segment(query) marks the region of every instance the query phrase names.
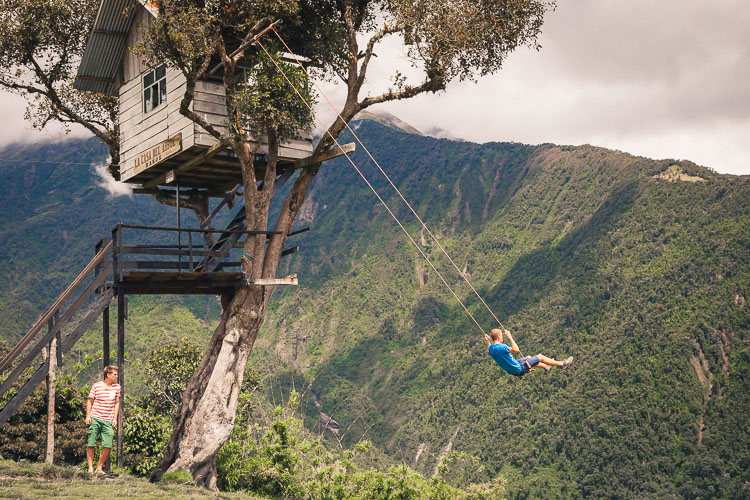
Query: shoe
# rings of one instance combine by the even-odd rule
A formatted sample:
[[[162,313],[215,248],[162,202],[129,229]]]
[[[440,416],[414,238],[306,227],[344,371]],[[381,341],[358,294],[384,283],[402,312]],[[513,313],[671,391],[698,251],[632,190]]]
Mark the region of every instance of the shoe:
[[[103,477],[107,479],[113,479],[118,477],[119,475],[115,473],[111,472],[106,472]]]
[[[546,366],[541,367],[546,370],[544,371],[549,371],[551,368],[551,366],[548,365]]]
[[[573,359],[572,355],[563,361],[562,368],[565,368],[572,363]]]

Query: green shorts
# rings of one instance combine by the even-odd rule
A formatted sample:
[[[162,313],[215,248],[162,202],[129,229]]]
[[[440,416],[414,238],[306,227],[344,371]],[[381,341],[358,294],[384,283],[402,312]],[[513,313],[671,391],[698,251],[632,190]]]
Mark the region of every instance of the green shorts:
[[[88,447],[96,447],[97,438],[101,435],[102,448],[112,448],[114,432],[112,422],[98,419],[92,417],[87,434],[87,443]]]

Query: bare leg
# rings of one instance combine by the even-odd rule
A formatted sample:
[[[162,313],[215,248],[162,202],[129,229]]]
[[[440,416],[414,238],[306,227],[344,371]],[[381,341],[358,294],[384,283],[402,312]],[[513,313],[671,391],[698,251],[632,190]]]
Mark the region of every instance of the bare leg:
[[[540,354],[536,355],[539,357],[540,361],[540,365],[543,364],[554,366],[563,366],[563,363],[552,358],[547,357],[540,353]]]
[[[107,448],[103,447],[99,458],[98,465],[96,471],[99,472],[103,472],[103,466],[110,454],[111,448]]]
[[[540,361],[540,363],[536,366],[538,366],[545,369],[545,370],[549,370],[551,367],[551,366],[547,364]]]
[[[93,473],[93,461],[95,450],[93,447],[87,447],[86,453],[88,466],[88,471],[89,473]]]

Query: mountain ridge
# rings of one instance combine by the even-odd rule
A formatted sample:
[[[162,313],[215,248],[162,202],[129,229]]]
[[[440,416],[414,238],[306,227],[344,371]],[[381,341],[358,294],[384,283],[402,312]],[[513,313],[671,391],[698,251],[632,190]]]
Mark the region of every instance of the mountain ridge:
[[[300,226],[311,223],[313,230],[296,237],[302,251],[285,259],[278,273],[298,272],[301,286],[277,291],[250,361],[275,389],[309,384],[311,394],[301,405],[309,429],[318,429],[322,411],[349,431],[342,439],[347,446],[364,437],[393,459],[430,474],[449,448],[482,459],[493,476],[505,478],[512,497],[543,496],[551,490],[561,497],[740,496],[748,481],[749,441],[750,322],[744,302],[748,294],[750,178],[718,174],[687,161],[651,160],[597,147],[458,142],[405,133],[394,127],[364,119],[356,131],[503,323],[513,330],[524,354],[575,355],[575,364],[565,371],[533,372],[519,382],[504,376],[485,353],[481,333],[347,163],[342,158],[325,164],[313,183]],[[20,331],[53,293],[91,254],[89,247],[119,220],[169,225],[174,211],[147,197],[107,198],[103,189],[91,186],[91,174],[72,169],[37,171],[18,165],[4,172],[1,236],[0,331],[6,339]],[[141,350],[155,338],[178,337],[182,330],[205,339],[211,328],[198,325],[205,304],[164,298],[133,301],[128,338],[142,337]],[[436,248],[360,150],[352,156],[414,237],[485,329],[494,323]],[[35,151],[35,155],[79,157],[85,148],[104,154],[92,140]],[[475,479],[466,471],[453,473],[457,482]],[[684,176],[705,179],[686,183]]]

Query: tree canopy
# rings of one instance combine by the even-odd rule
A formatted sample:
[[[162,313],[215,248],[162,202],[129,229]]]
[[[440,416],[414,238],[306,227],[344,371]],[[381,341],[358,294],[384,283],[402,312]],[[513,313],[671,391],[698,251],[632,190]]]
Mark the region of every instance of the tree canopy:
[[[27,98],[28,102],[26,117],[35,128],[42,129],[51,122],[61,122],[66,128],[72,124],[80,124],[109,146],[111,157],[110,173],[119,179],[119,133],[117,123],[117,99],[108,95],[78,91],[73,88],[73,82],[99,2],[94,0],[0,0],[0,86]]]

